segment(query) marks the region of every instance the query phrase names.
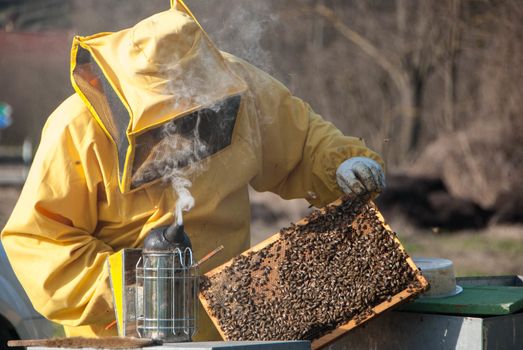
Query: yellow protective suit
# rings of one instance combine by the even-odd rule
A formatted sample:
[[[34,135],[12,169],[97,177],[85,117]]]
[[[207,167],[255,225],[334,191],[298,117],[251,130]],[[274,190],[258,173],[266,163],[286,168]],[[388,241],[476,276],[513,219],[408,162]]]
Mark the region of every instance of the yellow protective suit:
[[[313,112],[307,104],[292,95],[282,84],[242,60],[218,51],[183,4],[178,1],[178,6],[153,16],[126,30],[75,38],[72,50],[72,80],[76,93],[60,105],[48,119],[29,176],[13,213],[2,233],[2,242],[14,269],[37,311],[49,319],[64,325],[68,335],[96,336],[114,334],[116,327],[107,331],[103,328],[115,318],[105,261],[110,254],[123,248],[140,246],[149,230],[172,222],[176,196],[169,185],[156,178],[133,189],[132,176],[148,153],[141,139],[166,123],[182,119],[194,112],[223,100],[239,98],[231,137],[207,157],[202,172],[191,174],[196,205],[184,218],[197,259],[223,243],[225,250],[213,260],[209,269],[221,264],[249,247],[250,214],[248,184],[258,191],[271,191],[285,198],[307,198],[314,205],[321,206],[340,196],[335,177],[336,168],[345,159],[355,156],[364,156],[381,161],[360,139],[344,136],[332,125]],[[212,339],[219,336],[202,313],[197,339]],[[315,198],[308,198],[310,192],[316,193]]]

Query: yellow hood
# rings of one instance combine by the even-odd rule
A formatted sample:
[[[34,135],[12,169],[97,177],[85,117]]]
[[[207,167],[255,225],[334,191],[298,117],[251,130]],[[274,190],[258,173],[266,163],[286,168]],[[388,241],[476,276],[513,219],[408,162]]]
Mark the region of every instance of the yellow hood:
[[[86,37],[74,37],[71,59],[71,77],[73,86],[107,135],[115,144],[118,154],[119,187],[122,192],[130,190],[130,180],[135,148],[135,138],[146,131],[159,126],[176,118],[180,118],[200,109],[241,93],[246,89],[246,84],[229,69],[223,57],[210,40],[183,2],[178,1],[178,6],[172,6],[170,10],[149,17],[131,28],[113,33],[102,33]]]

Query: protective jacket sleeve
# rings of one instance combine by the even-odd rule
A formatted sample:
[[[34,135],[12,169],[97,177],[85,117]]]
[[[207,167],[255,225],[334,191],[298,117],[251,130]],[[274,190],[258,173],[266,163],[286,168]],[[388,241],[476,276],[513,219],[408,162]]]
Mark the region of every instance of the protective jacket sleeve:
[[[49,319],[70,326],[102,322],[115,319],[105,260],[112,251],[110,247],[92,235],[97,226],[97,197],[101,190],[98,186],[101,176],[97,160],[97,150],[93,143],[93,133],[97,133],[92,118],[79,116],[72,119],[63,112],[55,112],[47,123],[30,173],[18,202],[11,217],[2,233],[2,242],[15,272],[37,311]],[[70,102],[58,109],[74,115],[76,110]]]
[[[368,157],[375,160],[383,166],[383,162],[379,155],[366,147],[362,139],[343,135],[332,123],[326,121],[312,110],[308,104],[291,94],[285,86],[267,74],[238,59],[230,57],[239,67],[240,73],[247,82],[255,99],[258,110],[261,145],[260,169],[258,174],[250,183],[256,191],[271,191],[286,199],[297,198],[305,198],[316,206],[324,206],[342,195],[336,181],[336,169],[346,159],[357,156]]]

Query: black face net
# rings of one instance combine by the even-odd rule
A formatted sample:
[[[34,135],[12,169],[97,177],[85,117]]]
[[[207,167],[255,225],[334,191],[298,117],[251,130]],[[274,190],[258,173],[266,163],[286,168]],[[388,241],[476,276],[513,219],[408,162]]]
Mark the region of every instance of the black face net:
[[[241,101],[241,96],[233,96],[208,108],[204,108],[183,117],[173,120],[140,135],[136,138],[135,153],[132,171],[131,187],[135,188],[160,178],[172,175],[173,171],[184,169],[209,157],[230,145]]]

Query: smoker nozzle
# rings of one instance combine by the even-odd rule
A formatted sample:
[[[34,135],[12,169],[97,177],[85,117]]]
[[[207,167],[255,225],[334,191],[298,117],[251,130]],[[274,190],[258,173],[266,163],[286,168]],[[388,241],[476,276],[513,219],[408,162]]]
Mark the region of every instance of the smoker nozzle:
[[[150,231],[144,241],[144,250],[147,252],[160,252],[173,251],[178,247],[182,252],[187,248],[192,248],[191,242],[187,234],[184,229],[184,225],[173,224],[175,225],[161,226]]]

